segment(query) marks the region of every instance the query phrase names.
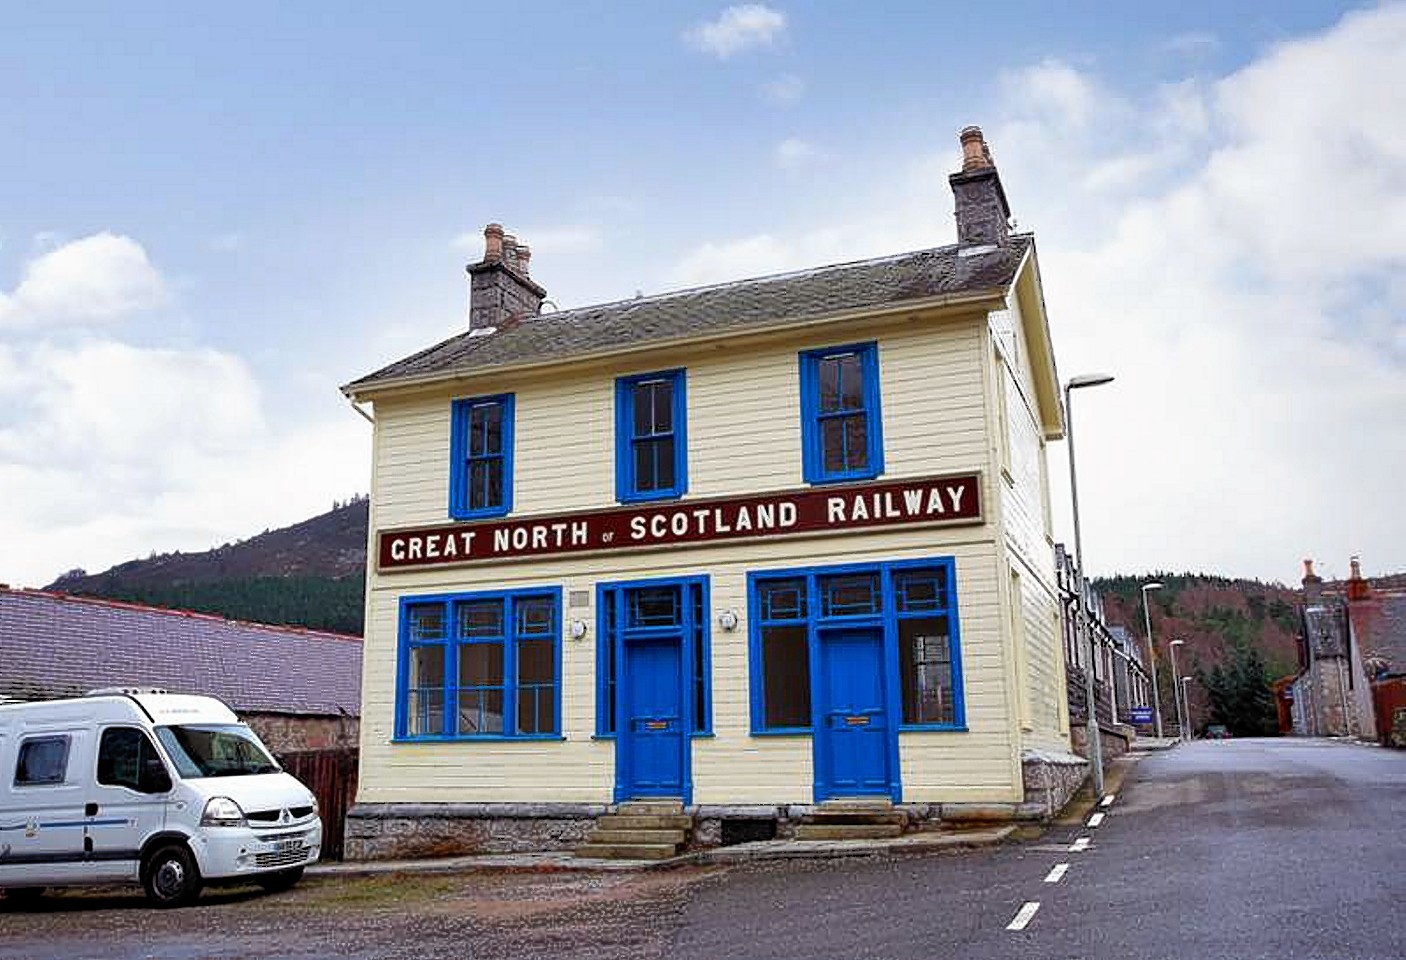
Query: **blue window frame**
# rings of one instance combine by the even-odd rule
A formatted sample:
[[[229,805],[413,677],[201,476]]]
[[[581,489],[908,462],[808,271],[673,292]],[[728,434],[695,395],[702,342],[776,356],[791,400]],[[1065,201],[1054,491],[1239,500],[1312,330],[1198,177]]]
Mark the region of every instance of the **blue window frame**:
[[[808,734],[812,728],[810,667],[820,627],[849,623],[882,627],[887,654],[896,672],[902,707],[901,730],[965,730],[965,720],[954,560],[950,557],[887,563],[806,568],[752,573],[748,576],[752,734]]]
[[[515,591],[401,598],[396,736],[406,740],[449,739],[560,738],[561,592],[556,588]]]
[[[471,519],[502,516],[511,512],[513,495],[514,397],[511,393],[493,396],[454,400],[451,410],[450,516],[456,519]]]
[[[685,646],[684,654],[688,658],[692,688],[693,715],[689,732],[695,736],[711,735],[709,588],[707,576],[686,578],[598,585],[596,737],[607,738],[615,736],[616,676],[616,649],[624,635],[659,636],[678,635]]]
[[[800,354],[800,384],[804,480],[813,484],[875,478],[883,472],[883,449],[877,344],[869,343],[807,351]]]
[[[617,498],[621,503],[678,498],[688,491],[685,370],[678,370],[618,378],[616,382],[616,454]]]

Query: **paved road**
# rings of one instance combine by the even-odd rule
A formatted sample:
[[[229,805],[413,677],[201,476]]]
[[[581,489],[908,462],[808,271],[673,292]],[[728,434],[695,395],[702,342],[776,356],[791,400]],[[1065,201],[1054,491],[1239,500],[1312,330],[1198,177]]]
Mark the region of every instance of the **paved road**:
[[[1400,960],[1406,956],[1406,753],[1327,741],[1261,740],[1193,744],[1140,761],[1099,827],[1055,828],[1039,841],[974,853],[879,860],[786,863],[644,874],[407,876],[312,881],[278,897],[237,890],[211,892],[193,909],[154,912],[130,892],[69,893],[48,899],[35,911],[0,910],[0,959],[209,960],[216,958],[555,958],[745,960],[1025,960],[1176,960]],[[1006,929],[1026,903],[1040,904],[1023,931]],[[1058,864],[1069,864],[1058,883],[1045,882]],[[1089,838],[1088,850],[1069,849],[1080,836]]]
[[[1039,842],[972,856],[737,872],[693,895],[670,954],[683,960],[851,958],[1001,960],[1016,958],[1118,958],[1122,960],[1317,958],[1402,960],[1406,949],[1406,755],[1337,741],[1247,740],[1193,744],[1141,760],[1099,827],[1052,832]],[[1026,903],[1040,904],[1024,930],[1006,930]],[[1070,865],[1058,883],[1044,881],[1058,864]],[[1081,836],[1092,840],[1083,853],[1068,849]]]

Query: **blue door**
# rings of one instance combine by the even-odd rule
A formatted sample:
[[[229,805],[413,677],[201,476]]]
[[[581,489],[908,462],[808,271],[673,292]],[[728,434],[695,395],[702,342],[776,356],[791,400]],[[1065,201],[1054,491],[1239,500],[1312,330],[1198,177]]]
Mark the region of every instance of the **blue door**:
[[[675,797],[688,800],[688,762],[682,637],[675,636],[661,639],[632,639],[623,644],[622,692],[617,740],[616,800],[650,797]]]
[[[817,800],[839,797],[874,795],[892,796],[896,791],[897,729],[886,703],[885,660],[881,628],[819,630],[818,642],[819,667],[814,690],[815,709],[813,742]]]

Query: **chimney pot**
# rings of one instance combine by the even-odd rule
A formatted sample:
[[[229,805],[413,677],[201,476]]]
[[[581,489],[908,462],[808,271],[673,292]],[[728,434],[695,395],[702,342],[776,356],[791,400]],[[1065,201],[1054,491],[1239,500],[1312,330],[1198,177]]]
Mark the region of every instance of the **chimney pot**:
[[[525,275],[529,275],[529,265],[531,257],[531,250],[529,246],[525,245],[518,245],[517,250],[518,266],[521,273]]]
[[[993,167],[990,151],[985,142],[983,132],[979,126],[972,125],[963,128],[960,134],[960,139],[963,150],[963,161],[962,168],[964,172],[979,169]]]
[[[490,223],[484,228],[485,244],[484,262],[496,262],[501,261],[503,254],[504,229],[500,223]]]

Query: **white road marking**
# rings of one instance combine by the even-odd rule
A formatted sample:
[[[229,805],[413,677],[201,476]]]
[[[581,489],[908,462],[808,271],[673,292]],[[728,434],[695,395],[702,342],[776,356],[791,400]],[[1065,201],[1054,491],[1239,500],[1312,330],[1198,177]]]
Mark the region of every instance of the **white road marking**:
[[[1027,926],[1040,907],[1040,902],[1031,901],[1025,903],[1006,927],[1007,931],[1021,931]]]
[[[1075,840],[1069,849],[1074,852],[1082,852],[1087,850],[1092,840],[1087,837],[1082,837]]]
[[[1087,825],[1091,828],[1095,828],[1099,826],[1105,817],[1104,813],[1098,812],[1100,813],[1094,813],[1090,818]]]
[[[1101,806],[1106,808],[1110,806],[1114,803],[1116,795],[1114,794],[1108,794],[1101,800]]]
[[[1045,883],[1057,883],[1061,881],[1068,870],[1070,865],[1067,863],[1061,863],[1054,866],[1049,873],[1044,879]]]

